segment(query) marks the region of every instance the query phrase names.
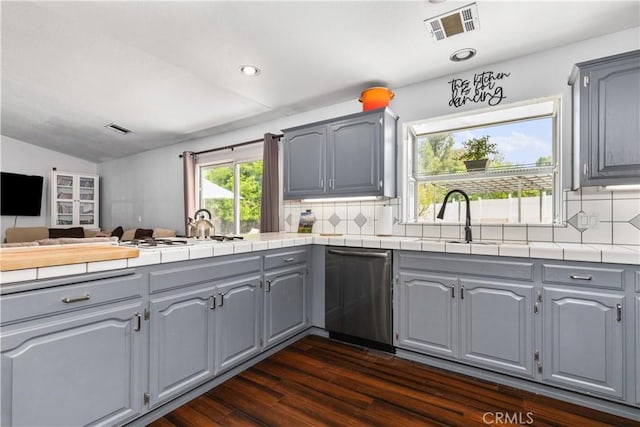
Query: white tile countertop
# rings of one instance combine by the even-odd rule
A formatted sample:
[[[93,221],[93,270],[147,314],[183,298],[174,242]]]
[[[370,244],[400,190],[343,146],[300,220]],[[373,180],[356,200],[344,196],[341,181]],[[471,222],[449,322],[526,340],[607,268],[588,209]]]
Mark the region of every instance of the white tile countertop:
[[[640,265],[640,246],[632,246],[564,243],[535,242],[510,243],[492,242],[453,243],[442,240],[404,236],[392,236],[388,237],[372,236],[348,235],[335,236],[307,235],[292,233],[265,233],[244,236],[244,240],[225,242],[199,242],[188,246],[147,249],[141,250],[139,257],[123,260],[94,262],[2,272],[0,276],[0,284],[20,282],[71,275],[126,268],[219,256],[306,245],[327,245],[450,253],[579,261]]]

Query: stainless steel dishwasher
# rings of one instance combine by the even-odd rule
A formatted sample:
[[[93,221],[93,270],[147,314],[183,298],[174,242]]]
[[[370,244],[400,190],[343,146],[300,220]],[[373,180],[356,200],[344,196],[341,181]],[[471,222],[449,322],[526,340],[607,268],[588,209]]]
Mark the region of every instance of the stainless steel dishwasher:
[[[392,342],[392,296],[391,279],[392,275],[391,264],[392,255],[390,250],[358,248],[327,247],[325,255],[325,327],[333,338],[387,351],[395,352]]]

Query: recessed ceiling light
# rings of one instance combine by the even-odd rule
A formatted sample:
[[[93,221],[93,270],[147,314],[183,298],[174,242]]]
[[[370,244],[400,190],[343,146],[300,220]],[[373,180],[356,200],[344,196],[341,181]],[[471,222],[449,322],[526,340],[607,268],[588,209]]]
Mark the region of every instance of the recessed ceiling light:
[[[245,75],[250,76],[256,76],[260,74],[260,69],[255,66],[249,65],[242,65],[239,70]]]
[[[456,62],[460,62],[468,60],[472,58],[476,55],[476,50],[472,48],[465,48],[456,51],[451,54],[450,59],[451,61]]]

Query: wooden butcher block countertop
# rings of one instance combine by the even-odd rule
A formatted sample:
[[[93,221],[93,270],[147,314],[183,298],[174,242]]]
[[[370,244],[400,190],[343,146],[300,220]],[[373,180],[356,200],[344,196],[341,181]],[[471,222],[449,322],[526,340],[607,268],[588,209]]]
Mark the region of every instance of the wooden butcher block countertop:
[[[33,268],[53,266],[120,259],[133,258],[140,256],[138,248],[128,248],[111,245],[92,245],[84,244],[82,245],[46,246],[35,247],[7,248],[0,249],[0,271],[8,271]]]

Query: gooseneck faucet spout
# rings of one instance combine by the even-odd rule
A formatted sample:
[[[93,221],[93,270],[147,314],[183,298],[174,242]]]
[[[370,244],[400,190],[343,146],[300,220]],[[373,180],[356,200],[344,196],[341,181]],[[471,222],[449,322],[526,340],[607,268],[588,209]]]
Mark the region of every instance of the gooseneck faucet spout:
[[[453,189],[447,193],[445,197],[441,208],[436,217],[443,220],[447,202],[452,193],[457,193],[461,194],[464,198],[466,203],[466,210],[465,233],[465,241],[469,244],[472,240],[471,221],[470,212],[470,201],[468,195],[464,191],[457,189]]]

